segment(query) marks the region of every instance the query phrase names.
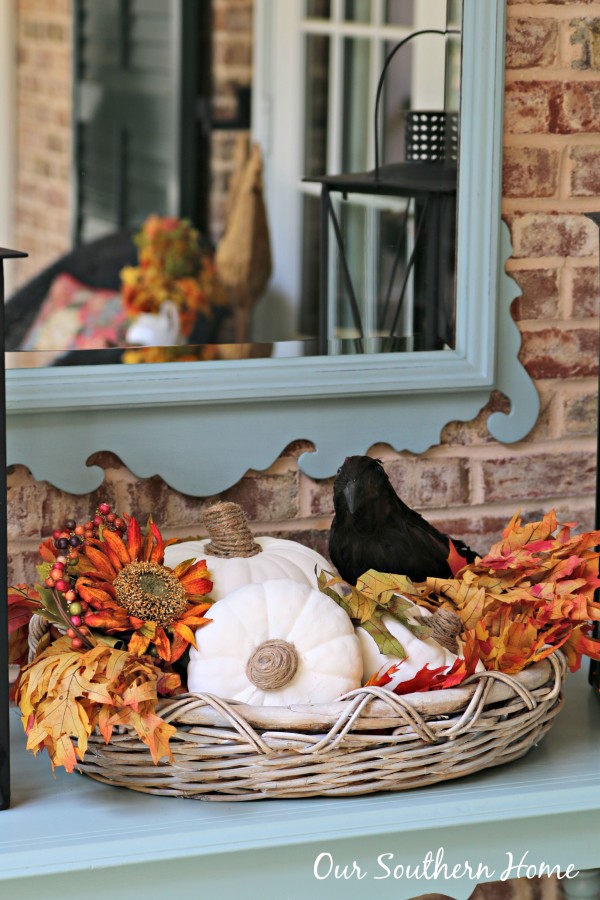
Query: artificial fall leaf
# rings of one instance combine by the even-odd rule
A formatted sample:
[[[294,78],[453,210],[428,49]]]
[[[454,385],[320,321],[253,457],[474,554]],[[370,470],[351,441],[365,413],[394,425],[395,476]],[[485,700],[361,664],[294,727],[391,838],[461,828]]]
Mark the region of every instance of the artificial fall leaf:
[[[374,601],[338,577],[324,571],[318,577],[318,585],[320,590],[334,600],[348,615],[355,626],[361,626],[375,641],[380,652],[384,655],[390,655],[402,660],[408,656],[402,644],[388,631],[382,620],[386,611]],[[339,585],[344,593],[340,594],[332,588]]]
[[[480,640],[481,657],[486,667],[514,674],[526,666],[538,661],[560,647],[566,652],[572,669],[580,667],[582,651],[596,659],[600,658],[600,641],[594,641],[587,635],[589,622],[600,621],[600,604],[594,603],[594,593],[600,585],[596,547],[600,542],[600,532],[571,534],[572,523],[559,525],[552,510],[541,521],[522,526],[520,516],[515,515],[504,531],[501,540],[483,557],[465,566],[451,579],[427,579],[428,601],[452,609],[458,614],[466,629],[476,628]]]
[[[447,561],[453,576],[458,574],[463,567],[467,564],[467,559],[458,552],[452,540],[449,540],[449,545],[450,549]]]
[[[355,626],[360,626],[374,639],[380,652],[384,655],[405,659],[407,655],[403,646],[389,631],[383,621],[384,616],[392,616],[419,638],[428,638],[431,634],[431,628],[425,624],[415,624],[406,613],[414,610],[415,600],[421,596],[417,589],[408,578],[370,570],[358,580],[356,588],[330,573],[322,572],[318,577],[319,589],[337,602],[346,612],[352,620]],[[333,589],[339,586],[341,593]]]
[[[28,628],[32,615],[38,611],[40,602],[39,595],[37,591],[23,584],[9,588],[8,595],[8,633],[9,637],[8,650],[9,663],[21,665],[26,661],[28,652]]]
[[[479,642],[474,632],[467,632],[462,649],[463,657],[457,657],[451,667],[443,666],[429,669],[429,663],[422,667],[411,679],[401,682],[393,689],[393,693],[401,695],[417,692],[446,689],[460,685],[463,681],[474,673],[479,662]],[[403,662],[399,662],[372,677],[366,684],[382,687],[389,683],[401,667]]]
[[[413,611],[415,604],[422,603],[424,591],[417,586],[407,576],[384,573],[373,570],[369,570],[358,579],[356,589],[379,606],[385,607],[386,612],[395,617],[418,637],[427,639],[431,634],[431,628],[425,624],[415,625],[407,614]]]
[[[84,755],[91,732],[98,726],[105,740],[109,741],[114,725],[132,726],[150,750],[155,763],[165,755],[170,756],[168,742],[175,729],[156,716],[155,707],[159,692],[170,695],[180,688],[180,678],[173,673],[164,673],[149,660],[101,644],[84,652],[71,650],[69,639],[61,638],[55,642],[31,664],[22,669],[16,693],[16,700],[21,710],[23,723],[28,737],[27,748],[36,753],[43,748],[48,750],[52,767],[63,766],[70,772]]]

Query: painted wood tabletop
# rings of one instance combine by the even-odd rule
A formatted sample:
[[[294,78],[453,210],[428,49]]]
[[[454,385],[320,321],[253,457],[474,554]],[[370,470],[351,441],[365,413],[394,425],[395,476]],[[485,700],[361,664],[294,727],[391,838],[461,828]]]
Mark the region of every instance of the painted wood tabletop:
[[[12,717],[13,777],[13,808],[0,814],[0,897],[41,897],[128,897],[133,891],[151,900],[177,890],[193,898],[208,897],[216,888],[231,896],[291,898],[408,898],[436,890],[461,899],[469,896],[478,880],[498,880],[503,876],[538,874],[543,863],[574,871],[594,868],[600,863],[600,709],[583,671],[566,679],[566,704],[550,734],[522,760],[460,780],[418,790],[345,799],[319,798],[305,800],[205,803],[147,795],[105,786],[83,777],[58,771],[54,781],[47,758],[26,753],[17,712]]]

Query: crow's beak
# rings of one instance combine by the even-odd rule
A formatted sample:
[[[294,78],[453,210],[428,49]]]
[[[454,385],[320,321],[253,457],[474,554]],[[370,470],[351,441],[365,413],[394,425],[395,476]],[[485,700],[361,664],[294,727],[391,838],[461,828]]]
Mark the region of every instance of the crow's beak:
[[[347,507],[351,515],[355,514],[357,495],[357,482],[351,481],[344,487],[343,494],[346,501]]]

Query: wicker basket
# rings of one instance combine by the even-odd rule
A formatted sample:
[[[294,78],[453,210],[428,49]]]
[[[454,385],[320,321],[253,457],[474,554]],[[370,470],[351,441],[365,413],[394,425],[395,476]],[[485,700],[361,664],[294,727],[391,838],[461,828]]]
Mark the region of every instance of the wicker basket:
[[[420,787],[470,774],[521,757],[546,734],[562,705],[561,688],[567,665],[560,651],[516,677],[493,672],[480,672],[459,688],[399,697],[379,688],[365,688],[349,693],[345,699],[328,705],[284,708],[247,706],[206,695],[187,694],[158,704],[159,715],[178,728],[171,741],[174,762],[163,761],[155,766],[145,745],[130,731],[113,736],[108,746],[99,734],[93,734],[80,771],[104,783],[150,793],[207,800],[232,801],[316,796],[347,796]]]

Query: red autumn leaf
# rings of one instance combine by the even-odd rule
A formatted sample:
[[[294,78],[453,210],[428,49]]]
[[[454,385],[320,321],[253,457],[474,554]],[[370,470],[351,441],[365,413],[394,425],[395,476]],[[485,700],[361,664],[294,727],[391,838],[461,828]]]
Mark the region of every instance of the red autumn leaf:
[[[439,685],[439,677],[447,671],[445,666],[438,667],[430,669],[428,663],[420,669],[414,677],[406,681],[402,682],[394,688],[394,693],[401,695],[410,693],[428,691],[434,689],[436,685]]]
[[[392,664],[386,671],[376,673],[370,677],[364,686],[373,686],[382,687],[391,682],[394,676],[397,672],[401,663],[399,662]]]
[[[447,560],[453,576],[455,576],[467,563],[467,559],[459,554],[451,539],[449,543],[450,548],[448,558]]]
[[[8,631],[9,635],[21,627],[28,625],[32,616],[41,606],[39,595],[34,589],[30,589],[27,585],[18,585],[9,589],[8,596]]]

